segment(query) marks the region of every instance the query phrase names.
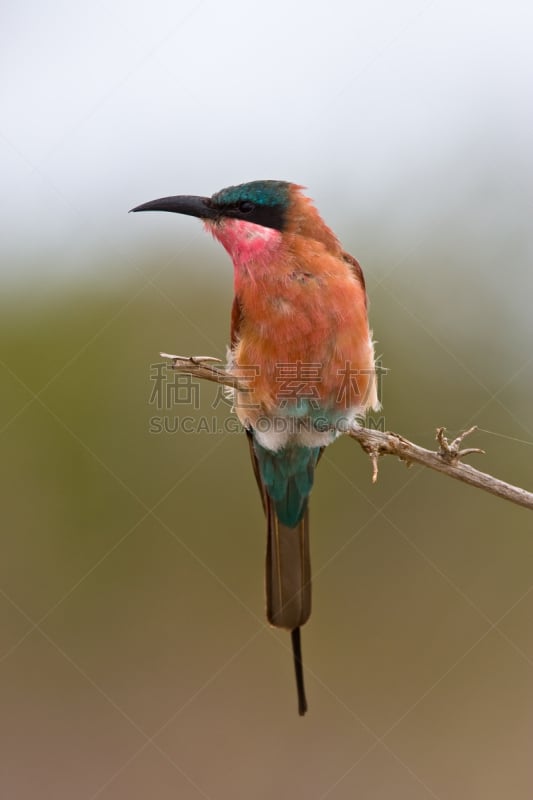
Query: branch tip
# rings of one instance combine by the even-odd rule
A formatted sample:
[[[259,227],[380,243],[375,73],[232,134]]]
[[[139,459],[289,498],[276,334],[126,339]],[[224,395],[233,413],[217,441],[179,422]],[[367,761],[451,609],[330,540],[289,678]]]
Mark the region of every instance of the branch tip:
[[[378,473],[378,464],[379,452],[377,447],[372,447],[368,452],[372,465],[372,477],[371,479],[373,484],[377,483]]]
[[[445,435],[446,427],[438,427],[436,433],[436,438],[440,446],[438,452],[439,456],[448,464],[456,464],[464,457],[471,454],[485,454],[485,451],[479,448],[470,448],[460,449],[460,445],[467,436],[479,429],[478,426],[474,425],[468,429],[459,433],[455,439],[450,443]]]

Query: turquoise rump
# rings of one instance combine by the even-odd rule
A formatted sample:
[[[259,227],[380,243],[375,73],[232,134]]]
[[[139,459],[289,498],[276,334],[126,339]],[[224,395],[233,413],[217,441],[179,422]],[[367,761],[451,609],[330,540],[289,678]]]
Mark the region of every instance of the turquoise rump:
[[[288,528],[294,528],[301,522],[307,507],[307,501],[313,485],[315,469],[321,448],[295,445],[288,445],[276,452],[267,450],[254,440],[254,448],[262,481],[269,496],[273,502],[279,521]]]

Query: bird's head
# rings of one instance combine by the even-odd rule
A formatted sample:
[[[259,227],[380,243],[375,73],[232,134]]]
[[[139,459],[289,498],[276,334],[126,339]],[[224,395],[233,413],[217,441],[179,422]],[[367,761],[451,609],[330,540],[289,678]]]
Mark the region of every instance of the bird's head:
[[[233,258],[235,265],[268,256],[280,245],[284,234],[297,234],[321,241],[327,246],[338,246],[337,240],[320,218],[310,199],[301,194],[302,187],[290,182],[274,180],[258,180],[225,188],[208,197],[183,195],[160,198],[135,207],[131,211],[166,211],[198,217],[204,222],[206,227],[224,246]]]
[[[291,190],[301,188],[284,181],[261,180],[228,187],[217,192],[210,197],[182,195],[166,197],[151,201],[136,207],[131,211],[168,211],[197,217],[209,223],[223,225],[226,220],[236,219],[276,230],[282,232],[285,228],[291,197]]]
[[[168,211],[197,217],[204,221],[206,227],[223,245],[232,257],[236,267],[240,264],[269,256],[280,244],[282,235],[287,227],[293,192],[297,192],[301,188],[285,181],[259,180],[225,188],[208,197],[183,195],[161,198],[136,207],[132,211]]]

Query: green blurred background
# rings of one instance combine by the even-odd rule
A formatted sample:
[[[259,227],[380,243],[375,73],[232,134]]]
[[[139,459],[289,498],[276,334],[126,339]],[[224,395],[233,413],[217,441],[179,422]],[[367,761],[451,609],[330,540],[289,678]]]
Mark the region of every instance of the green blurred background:
[[[298,719],[288,637],[265,625],[263,592],[264,522],[243,436],[224,429],[232,413],[211,385],[201,385],[196,409],[185,391],[171,408],[153,404],[154,370],[162,351],[225,357],[233,283],[228,258],[192,220],[162,215],[126,216],[128,207],[169,193],[211,193],[224,185],[264,176],[305,182],[323,214],[366,271],[374,333],[387,374],[383,382],[384,426],[430,448],[437,427],[481,426],[469,444],[487,449],[472,464],[531,490],[532,427],[531,113],[520,90],[532,81],[526,5],[381,4],[371,11],[349,3],[273,5],[269,16],[239,3],[216,7],[208,3],[83,9],[35,6],[31,23],[13,9],[7,16],[12,80],[2,79],[5,118],[0,130],[4,175],[1,316],[2,557],[0,563],[1,796],[8,798],[272,798],[530,798],[533,667],[533,519],[527,511],[436,474],[383,458],[377,485],[370,482],[370,465],[355,442],[341,440],[322,458],[312,499],[313,615],[303,634],[310,713]],[[153,433],[153,417],[214,418],[222,431]]]

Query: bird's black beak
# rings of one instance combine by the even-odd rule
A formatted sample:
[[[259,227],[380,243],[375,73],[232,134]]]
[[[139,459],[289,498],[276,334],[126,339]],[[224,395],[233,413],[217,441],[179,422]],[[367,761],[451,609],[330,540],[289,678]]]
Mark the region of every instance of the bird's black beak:
[[[203,219],[214,219],[219,216],[219,212],[211,206],[210,198],[198,196],[170,196],[150,201],[131,209],[132,212],[147,211],[165,211],[193,216]]]

